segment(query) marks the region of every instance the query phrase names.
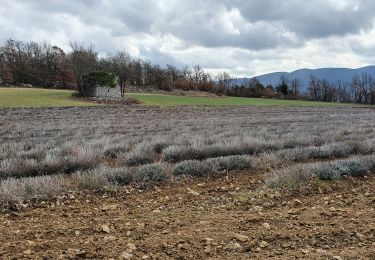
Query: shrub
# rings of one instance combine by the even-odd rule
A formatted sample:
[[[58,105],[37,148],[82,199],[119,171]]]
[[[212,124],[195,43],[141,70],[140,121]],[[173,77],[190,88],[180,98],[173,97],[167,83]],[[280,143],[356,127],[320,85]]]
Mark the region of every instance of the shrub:
[[[141,104],[143,103],[139,100],[131,97],[123,97],[120,102],[123,104],[128,105],[132,105]]]
[[[207,165],[203,162],[196,160],[187,160],[189,161],[184,161],[179,163],[175,165],[174,170],[174,175],[183,175],[200,176],[204,176],[210,171]]]
[[[143,184],[145,184],[157,182],[161,182],[165,180],[167,176],[165,171],[162,165],[160,164],[154,163],[156,164],[150,164],[142,166],[139,167],[136,171],[134,175],[134,181]]]
[[[1,181],[0,186],[0,208],[4,208],[9,206],[15,203],[21,203],[26,200],[40,198],[49,198],[60,194],[66,192],[67,188],[66,183],[63,176],[40,176],[36,177],[24,178],[20,179],[10,178],[6,180]]]
[[[63,158],[62,157],[60,162],[57,161],[57,165],[62,165],[60,169],[64,172],[67,173],[71,173],[78,170],[85,170],[92,169],[99,165],[100,163],[100,156],[93,151],[88,152],[79,154],[77,155],[70,156]]]
[[[225,171],[240,170],[252,168],[253,164],[248,156],[233,155],[233,156],[222,157],[212,158],[202,161],[196,160],[187,160],[179,163],[175,165],[174,170],[174,175],[182,175],[201,176],[205,176],[209,174],[217,174]]]
[[[367,156],[369,157],[360,158],[359,160],[364,167],[370,172],[374,174],[375,174],[375,157],[373,156]]]
[[[187,160],[191,159],[191,160],[195,159],[199,159],[203,158],[200,152],[193,148],[188,146],[178,145],[172,145],[163,150],[164,160],[168,162],[175,163],[183,160]]]
[[[25,199],[34,198],[47,198],[58,195],[66,190],[65,180],[64,180],[63,176],[40,176],[26,179],[20,182],[23,184],[25,192]]]
[[[371,143],[371,140],[367,140],[367,142],[360,141],[356,141],[352,140],[354,141],[349,141],[348,144],[349,145],[351,146],[355,153],[360,154],[370,154],[374,152],[375,147],[373,143]]]
[[[363,176],[367,171],[366,166],[357,161],[351,160],[343,160],[345,161],[341,161],[325,164],[321,164],[317,167],[313,169],[313,174],[319,178],[321,180],[335,180],[339,179],[343,176],[345,175],[352,176]]]
[[[339,179],[346,175],[349,176],[363,176],[367,173],[375,170],[375,160],[373,156],[367,156],[363,157],[354,157],[349,160],[344,160],[311,164],[301,164],[272,171],[268,176],[266,182],[270,187],[290,187],[294,188],[307,183],[314,177],[324,181],[330,181]]]
[[[113,148],[109,148],[104,151],[103,155],[106,157],[112,158],[114,159],[118,157],[118,154],[124,153],[128,152],[128,148],[122,147],[115,147]]]
[[[252,164],[248,156],[234,155],[232,156],[214,158],[206,160],[206,162],[211,170],[213,171],[217,171],[218,172],[226,170],[230,171],[233,170],[242,170],[252,168]]]
[[[157,154],[161,154],[165,148],[166,148],[171,144],[167,143],[161,142],[157,142],[153,144],[153,151]]]
[[[224,145],[214,144],[216,145],[189,146],[175,145],[170,146],[163,151],[164,156],[164,160],[173,163],[185,160],[201,160],[214,157],[226,156],[234,154],[245,154],[248,152],[242,150],[238,147],[231,147]]]
[[[287,149],[278,151],[274,153],[274,156],[279,158],[285,161],[300,161],[305,160],[308,158],[308,154],[305,152],[304,152],[303,148],[296,148],[292,149]],[[271,155],[273,154],[269,154],[267,155]],[[266,155],[261,155],[264,156]]]
[[[362,153],[362,152],[366,153],[364,146],[360,149],[357,147],[357,143],[352,142],[351,144],[343,143],[332,143],[323,145],[320,147],[306,147],[304,148],[300,147],[292,149],[287,149],[276,152],[276,155],[285,160],[292,161],[304,161],[310,159],[321,159],[338,158],[342,158],[347,157],[356,153]]]
[[[143,154],[145,155],[143,155],[139,153],[132,153],[128,155],[126,159],[126,165],[133,167],[148,164],[152,163],[152,157],[149,155]]]
[[[32,159],[37,161],[41,161],[46,157],[46,153],[45,151],[37,150],[31,150],[26,152],[22,152],[17,156],[22,159]]]
[[[339,172],[341,176],[345,175],[356,176],[362,176],[366,174],[367,170],[366,166],[357,161],[351,160],[344,160],[346,161],[341,161],[339,162],[335,165],[332,167],[335,169]]]
[[[100,155],[95,151],[84,149],[78,149],[74,152],[63,156],[58,153],[48,153],[42,161],[38,161],[34,159],[23,159],[19,158],[15,159],[7,159],[2,161],[0,165],[0,178],[15,177],[15,178],[28,177],[32,177],[44,175],[53,175],[63,173],[71,173],[80,170],[85,170],[95,168],[100,162]]]
[[[283,165],[285,163],[285,159],[281,158],[282,157],[274,153],[270,153],[266,152],[257,157],[253,157],[252,160],[253,164],[253,168],[260,169],[264,169],[271,168],[277,166]]]
[[[134,149],[119,160],[119,164],[121,165],[125,164],[125,165],[133,167],[152,163],[153,161],[154,154],[153,153],[153,145],[147,142],[143,142],[137,144]]]
[[[108,174],[107,179],[111,184],[120,186],[127,185],[131,183],[133,179],[133,175],[128,171],[124,168],[116,168],[118,169],[113,169],[111,173]]]
[[[108,168],[104,167],[100,167],[89,171],[83,172],[84,171],[79,171],[73,174],[73,178],[75,181],[79,189],[90,190],[101,190],[111,184],[109,180],[108,181],[108,176],[111,172],[112,171]]]
[[[352,146],[344,143],[333,143],[335,144],[331,144],[323,146],[321,149],[324,153],[325,150],[327,154],[328,154],[326,158],[331,157],[340,158],[349,156],[355,153],[355,151]]]
[[[334,167],[333,167],[329,165],[319,165],[313,169],[312,172],[313,175],[318,177],[321,180],[326,181],[330,181],[340,179],[341,177],[340,171]]]
[[[223,157],[234,155],[254,155],[266,152],[277,150],[282,148],[282,143],[275,141],[269,141],[259,140],[252,138],[248,138],[244,140],[236,139],[232,142],[228,143],[218,143],[207,145],[202,144],[188,145],[190,146],[182,145],[172,145],[163,150],[164,160],[169,162],[174,163],[185,160],[203,160],[208,158]],[[291,146],[299,145],[303,142],[296,140]]]
[[[23,160],[19,158],[15,158],[17,159],[6,159],[1,162],[0,167],[0,179],[3,179],[11,177],[25,177],[34,176],[38,175],[38,162],[35,160],[31,159],[27,160]]]
[[[275,170],[271,171],[268,175],[266,179],[266,184],[271,187],[276,188],[281,188],[283,187],[288,188],[295,189],[301,186],[310,182],[314,176],[309,169],[313,166],[310,164],[305,165],[298,165]]]

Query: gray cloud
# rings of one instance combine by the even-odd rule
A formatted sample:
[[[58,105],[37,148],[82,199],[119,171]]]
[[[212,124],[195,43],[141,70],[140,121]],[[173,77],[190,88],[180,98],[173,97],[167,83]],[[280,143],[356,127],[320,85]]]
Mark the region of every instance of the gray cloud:
[[[304,1],[288,0],[281,1],[275,0],[264,1],[260,0],[247,1],[235,0],[226,2],[228,6],[239,8],[242,15],[252,22],[259,21],[274,21],[300,36],[310,38],[319,38],[334,35],[345,35],[351,33],[357,33],[361,30],[371,28],[373,25],[372,21],[374,17],[375,2],[371,0],[333,0],[329,1],[325,0]]]
[[[375,57],[369,59],[368,54],[375,49],[375,41],[366,41],[367,35],[374,35],[375,2],[371,0],[318,0],[312,1],[286,0],[282,1],[274,0],[209,0],[205,1],[193,0],[188,1],[166,0],[56,0],[52,1],[34,0],[3,0],[0,6],[0,40],[11,38],[23,40],[46,40],[67,48],[71,39],[91,43],[101,52],[113,52],[117,49],[127,49],[131,54],[151,60],[157,63],[194,64],[199,63],[206,68],[214,70],[228,70],[238,74],[246,74],[295,69],[299,66],[319,67],[331,65],[353,67],[375,62]],[[336,60],[340,53],[346,60]]]

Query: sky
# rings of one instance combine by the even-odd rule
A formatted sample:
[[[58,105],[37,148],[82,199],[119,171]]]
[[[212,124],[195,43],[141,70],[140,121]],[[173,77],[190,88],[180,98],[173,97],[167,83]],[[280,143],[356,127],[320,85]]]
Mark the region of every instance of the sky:
[[[199,64],[208,71],[214,73],[226,71],[237,77],[245,76],[249,77],[277,71],[291,71],[302,68],[341,67],[355,68],[375,64],[375,0],[369,0],[218,0],[59,0],[0,0],[0,42],[10,38],[25,41],[46,41],[59,46],[69,52],[69,41],[77,41],[93,45],[102,56],[119,50],[125,50],[133,56],[143,58],[162,65],[173,64],[178,66]]]

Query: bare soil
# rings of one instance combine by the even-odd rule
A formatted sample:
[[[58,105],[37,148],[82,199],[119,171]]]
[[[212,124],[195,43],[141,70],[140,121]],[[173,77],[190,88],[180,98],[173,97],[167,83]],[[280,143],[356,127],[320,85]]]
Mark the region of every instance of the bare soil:
[[[112,195],[94,194],[74,194],[48,201],[28,204],[21,212],[0,213],[0,259],[7,259],[118,259],[122,254],[122,259],[270,259],[292,259],[296,258],[319,259],[375,259],[375,195],[374,191],[375,177],[357,178],[350,178],[334,183],[317,183],[298,191],[276,191],[265,188],[263,181],[263,173],[243,172],[229,175],[221,179],[198,179],[186,180],[178,184],[168,184],[143,190],[136,187],[128,187]]]

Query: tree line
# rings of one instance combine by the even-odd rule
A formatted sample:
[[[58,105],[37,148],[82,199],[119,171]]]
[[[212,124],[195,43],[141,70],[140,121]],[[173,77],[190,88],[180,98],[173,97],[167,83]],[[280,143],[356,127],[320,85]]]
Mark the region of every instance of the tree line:
[[[0,47],[0,84],[30,84],[35,86],[69,88],[78,88],[82,81],[82,77],[90,72],[97,71],[109,72],[118,75],[121,84],[126,82],[128,85],[145,86],[153,86],[160,89],[167,90],[178,89],[189,90],[212,91],[223,94],[229,77],[229,73],[225,73],[215,76],[203,70],[201,66],[197,65],[191,68],[187,66],[180,68],[170,64],[163,67],[146,60],[132,57],[125,51],[120,51],[101,57],[95,49],[90,45],[88,46],[78,42],[70,42],[71,51],[65,52],[62,48],[50,44],[46,42],[25,42],[8,39]]]
[[[365,73],[360,74],[362,75],[355,74],[352,78],[350,82],[337,81],[336,83],[331,83],[324,79],[320,79],[314,76],[310,76],[310,81],[307,89],[309,98],[313,100],[325,101],[330,102],[351,102],[365,104],[375,104],[375,81],[372,75]]]
[[[300,79],[296,78],[290,79],[284,75],[281,76],[279,81],[275,86],[269,85],[265,86],[256,78],[252,78],[246,84],[236,85],[228,90],[228,95],[232,96],[273,98],[292,99],[308,100],[328,102],[343,102],[348,103],[375,104],[375,80],[372,75],[366,73],[360,74],[362,75],[355,74],[349,82],[338,81],[334,83],[329,82],[327,79],[321,79],[313,75],[310,75],[310,79],[307,86],[307,90],[303,93],[302,89],[304,82]]]
[[[139,86],[151,86],[164,90],[171,90],[175,89],[207,91],[232,96],[276,98],[291,99],[300,99],[331,102],[351,102],[367,104],[375,104],[375,80],[370,74],[355,75],[350,82],[341,82],[331,83],[325,79],[320,79],[312,75],[305,92],[300,91],[305,83],[298,79],[290,79],[283,74],[280,78],[278,84],[265,86],[256,78],[252,78],[246,84],[236,85],[237,81],[226,72],[214,75],[205,71],[198,65],[191,67],[186,66],[180,67],[170,64],[163,66],[138,58],[132,57],[125,51],[120,51],[104,56],[100,56],[93,46],[75,42],[70,43],[70,51],[66,52],[61,48],[46,42],[25,42],[9,39],[0,45],[0,85],[15,84],[29,84],[37,86],[81,89],[80,85],[84,76],[91,72],[99,71],[112,73],[118,76],[120,85],[125,84]]]

